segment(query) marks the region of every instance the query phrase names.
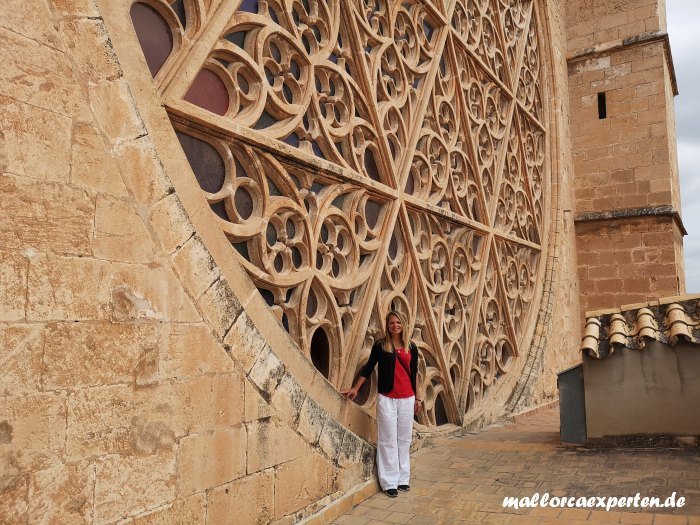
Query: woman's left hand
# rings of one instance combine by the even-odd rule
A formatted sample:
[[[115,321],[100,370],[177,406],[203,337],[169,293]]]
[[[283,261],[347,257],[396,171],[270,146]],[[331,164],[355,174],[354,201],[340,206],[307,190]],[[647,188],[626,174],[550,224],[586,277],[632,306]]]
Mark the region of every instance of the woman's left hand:
[[[420,400],[415,400],[414,405],[414,413],[418,413],[422,407],[423,406],[423,402]]]

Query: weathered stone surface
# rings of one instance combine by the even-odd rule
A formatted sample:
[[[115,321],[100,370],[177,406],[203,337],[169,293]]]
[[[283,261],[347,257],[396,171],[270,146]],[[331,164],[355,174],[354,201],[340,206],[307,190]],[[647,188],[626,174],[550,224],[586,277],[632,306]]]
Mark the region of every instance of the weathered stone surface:
[[[319,445],[322,451],[330,458],[337,461],[343,443],[346,437],[346,429],[336,421],[330,418],[328,418],[325,423],[319,439]]]
[[[44,339],[43,325],[23,324],[0,324],[0,347],[2,351],[0,358],[0,395],[7,396],[35,393],[40,389],[42,351]]]
[[[243,421],[243,378],[238,372],[226,375],[204,376],[190,381],[166,383],[135,390],[126,386],[103,387],[84,390],[69,397],[68,422],[68,437],[65,450],[69,458],[77,459],[111,453],[130,454],[140,454],[150,447],[163,448],[171,445],[175,440],[194,433],[206,433],[214,429],[227,430]],[[245,458],[245,441],[241,446]]]
[[[92,522],[92,502],[94,483],[95,482],[91,467],[86,463],[70,465],[59,464],[54,467],[36,472],[31,477],[31,482],[29,488],[29,502],[28,515],[30,523],[68,523],[73,524],[88,523]]]
[[[243,425],[226,430],[218,430],[211,433],[189,436],[180,440],[180,447],[178,473],[180,495],[184,496],[235,480],[245,475],[246,451],[246,431]]]
[[[160,367],[163,378],[183,378],[215,373],[225,373],[234,371],[236,367],[233,361],[227,354],[221,344],[213,338],[208,327],[203,324],[173,325],[163,332],[160,356]]]
[[[124,79],[112,81],[106,81],[88,86],[90,102],[90,107],[100,127],[106,135],[108,139],[116,143],[130,139],[134,139],[146,133],[145,129],[128,86]]]
[[[299,383],[286,371],[273,393],[271,400],[271,405],[275,410],[280,419],[287,424],[295,425],[298,419],[300,410],[306,396],[306,392]]]
[[[20,253],[15,251],[10,251],[0,250],[0,321],[11,321],[22,320],[25,316],[26,292],[28,262],[27,258]]]
[[[247,476],[233,482],[217,487],[208,494],[207,517],[207,525],[214,525],[228,523],[235,523],[241,525],[262,525],[268,523],[274,513],[274,494],[272,489],[274,485],[274,469],[270,469]]]
[[[138,372],[137,368],[148,354],[158,351],[158,327],[154,324],[116,324],[100,322],[98,323],[59,323],[48,325],[46,332],[42,370],[42,379],[45,389],[75,389],[84,387],[122,383],[129,384],[133,383]]]
[[[259,419],[268,418],[274,415],[274,410],[262,397],[255,386],[250,381],[246,379],[245,384],[245,405],[244,420],[246,423],[258,420]]]
[[[156,312],[150,300],[142,293],[140,293],[127,284],[120,284],[111,289],[110,307],[114,321],[155,320],[161,320],[165,317],[162,313]]]
[[[363,467],[363,473],[364,479],[368,479],[373,476],[376,476],[376,468],[375,463],[376,451],[376,447],[366,442],[363,445],[361,455],[361,460]]]
[[[201,320],[189,297],[184,292],[176,276],[169,269],[129,265],[111,265],[114,270],[111,285],[111,301],[113,320],[120,321],[142,319],[149,319],[186,322],[197,322]]]
[[[211,401],[213,388],[214,376],[201,376],[185,381],[167,382],[151,388],[137,390],[135,394],[134,409],[134,414],[169,425],[177,439],[190,434],[210,431],[216,419],[227,420],[227,413],[218,414]]]
[[[99,16],[100,13],[97,7],[95,0],[50,0],[50,3],[53,7],[55,12],[62,17],[92,17]]]
[[[97,258],[120,262],[147,263],[154,259],[155,247],[151,239],[151,235],[133,203],[107,197],[98,196],[96,200],[95,226],[94,233],[94,254]]]
[[[74,124],[73,131],[73,139],[71,157],[71,170],[70,179],[72,184],[93,192],[102,193],[118,197],[126,197],[128,194],[117,165],[117,161],[111,157],[99,131],[91,125],[79,122]]]
[[[70,188],[62,185],[34,180],[29,180],[5,174],[0,179],[0,213],[4,219],[0,223],[0,236],[3,240],[3,247],[7,249],[48,251],[65,254],[89,255],[91,250],[91,239],[94,216],[94,203],[84,191]]]
[[[110,42],[104,23],[101,18],[74,18],[64,20],[60,26],[61,32],[66,42],[70,55],[77,66],[81,82],[92,84],[119,78],[122,74]]]
[[[4,468],[6,467],[4,458],[0,457],[0,467],[4,467],[0,470],[0,523],[11,525],[20,525],[28,523],[28,480],[27,476],[17,476],[7,473]]]
[[[76,459],[86,455],[103,482],[95,491],[98,507],[95,521],[147,523],[200,523],[205,515],[204,498],[209,497],[210,522],[215,522],[218,511],[238,517],[259,496],[259,508],[252,510],[263,516],[277,505],[276,517],[289,523],[299,520],[299,509],[328,501],[328,494],[337,488],[328,478],[350,485],[359,474],[355,451],[361,449],[362,467],[372,466],[371,448],[358,446],[352,434],[326,421],[340,419],[354,430],[334,388],[318,375],[312,380],[306,370],[313,370],[303,354],[296,354],[290,338],[264,340],[245,314],[228,311],[229,302],[212,285],[223,277],[197,236],[177,250],[172,258],[178,278],[158,264],[165,263],[165,256],[149,267],[113,262],[150,262],[151,245],[140,225],[131,247],[118,238],[137,216],[149,219],[167,252],[177,248],[185,237],[166,229],[180,215],[156,208],[149,217],[130,198],[144,205],[176,201],[175,196],[160,201],[173,190],[158,157],[175,150],[168,148],[155,152],[151,136],[144,136],[139,116],[160,118],[157,127],[148,119],[148,133],[170,132],[169,136],[154,138],[160,149],[172,136],[164,109],[158,104],[143,103],[160,95],[156,88],[151,89],[150,78],[135,79],[133,72],[145,72],[144,61],[128,20],[128,2],[99,1],[102,9],[97,9],[96,0],[50,0],[28,8],[17,0],[9,0],[0,16],[0,41],[6,60],[0,73],[1,90],[7,101],[0,114],[5,162],[0,157],[0,167],[7,167],[12,185],[0,178],[3,249],[24,254],[33,266],[23,273],[10,264],[9,282],[0,271],[0,311],[11,317],[0,340],[13,345],[13,350],[0,359],[0,387],[13,405],[18,394],[26,395],[41,384],[35,348],[42,346],[43,333],[34,324],[24,331],[16,325],[25,309],[15,292],[20,289],[17,283],[28,280],[35,291],[27,306],[30,320],[47,321],[65,327],[66,334],[59,334],[65,354],[56,345],[47,355],[43,379],[52,388],[85,388],[85,392],[68,391],[71,407],[67,417],[66,453],[59,453],[60,448],[16,433],[24,425],[0,419],[0,451],[7,451],[3,472],[14,469],[9,499],[13,502],[12,523],[28,521],[27,498],[34,480],[14,455],[22,452],[24,465],[43,465],[35,495],[43,497],[41,505],[33,503],[39,521],[80,522],[80,510],[75,518],[59,503],[49,510],[48,502],[71,489]],[[257,474],[228,484],[237,488],[228,494],[217,478],[196,479],[203,472],[214,471],[224,454],[209,453],[214,447],[201,445],[199,457],[208,453],[206,462],[190,459],[187,473],[171,462],[182,459],[185,445],[193,449],[194,433],[210,436],[213,428],[222,433],[244,417],[258,441],[261,425],[278,425],[285,446],[298,439],[306,452],[318,441],[332,461],[323,460],[322,454],[309,455],[278,464]],[[552,121],[544,123],[554,148],[562,148],[545,161],[545,169],[558,177],[555,205],[575,209],[568,194],[571,166],[569,160],[566,60],[564,28],[546,17],[562,8],[555,2],[541,2],[537,4],[539,26],[547,20],[553,35],[542,49],[550,49],[564,75],[547,78],[541,96],[557,100],[544,113]],[[555,263],[556,287],[573,298],[555,302],[555,308],[567,311],[558,313],[553,322],[574,333],[576,324],[565,322],[577,307],[576,276],[567,274],[576,256],[573,236],[560,229],[561,222],[550,221],[545,208],[543,217],[565,240],[550,252],[561,259]],[[102,324],[107,320],[134,323],[134,336],[140,336],[145,321],[158,321],[162,335],[157,352],[146,349],[140,354],[136,343],[110,330],[88,334],[95,339],[94,348],[111,357],[104,362],[93,360],[86,334],[68,325],[76,318]],[[655,135],[653,152],[603,147],[611,166],[624,157],[641,157],[655,163],[671,151],[658,142],[665,126],[653,126],[638,131]],[[640,120],[653,122],[661,118],[653,80],[640,88]],[[566,350],[558,351],[573,336],[557,337],[565,329],[558,327],[544,366],[551,368]],[[137,57],[122,53],[117,65],[102,29],[102,17],[116,29],[110,36],[116,48],[134,51]],[[636,68],[612,64],[611,75],[597,84],[599,91]],[[109,258],[107,275],[100,273],[99,263],[58,258],[54,254]],[[257,319],[273,319],[258,296],[247,313]],[[645,196],[644,185],[619,187],[626,200]],[[93,118],[85,110],[80,87],[89,92],[99,126],[92,127]],[[394,225],[386,223],[371,241],[385,247]],[[213,337],[193,306],[208,289],[212,293],[199,303],[215,333]],[[247,454],[246,429],[241,429],[239,439],[230,439],[241,447],[244,465]],[[127,24],[115,24],[107,15],[121,9]],[[343,365],[352,366],[355,349],[343,349]],[[659,170],[650,164],[638,175],[651,180]],[[353,341],[365,328],[354,322],[365,314],[361,311],[351,326]],[[193,490],[204,491],[179,501],[181,486]],[[236,362],[229,361],[218,342],[226,329],[225,347]],[[7,491],[0,498],[0,516],[6,516]],[[619,142],[619,136],[594,134],[607,143]],[[349,465],[342,474],[334,471],[331,461]],[[660,180],[652,180],[648,190],[661,192]],[[611,116],[621,102],[609,97]],[[122,67],[133,85],[129,86],[124,78],[116,80]],[[46,462],[37,455],[44,450],[54,450]],[[298,410],[298,436],[286,424],[296,421]],[[105,387],[103,383],[124,380],[123,386]],[[542,63],[543,81],[550,73],[549,64]],[[88,376],[89,366],[95,366],[95,384]],[[311,393],[301,405],[300,388]],[[205,9],[222,3],[202,0]],[[274,154],[272,140],[267,140],[267,154]],[[525,116],[520,99],[515,114]],[[246,381],[236,367],[251,375],[251,381]],[[226,260],[209,245],[223,266]],[[13,445],[20,437],[26,442],[21,448]],[[278,459],[252,457],[259,463]],[[65,186],[45,182],[54,180],[71,184]],[[106,350],[101,336],[114,346]],[[56,424],[52,429],[60,436],[62,426]],[[122,172],[125,188],[119,181],[117,169]],[[620,183],[625,173],[613,172]],[[162,463],[148,459],[156,456],[165,458]],[[586,102],[594,111],[595,97]],[[42,413],[24,405],[27,413]],[[533,34],[549,35],[540,27]],[[294,169],[303,170],[301,157]],[[328,412],[322,412],[316,401],[321,402]],[[374,295],[369,291],[365,295],[371,303]],[[441,335],[441,329],[423,331]],[[256,294],[248,282],[246,292]],[[14,299],[3,303],[2,294]],[[566,123],[554,129],[553,121]],[[47,368],[57,362],[64,368]],[[260,391],[278,410],[266,403]],[[105,242],[105,233],[116,242]],[[501,150],[493,158],[504,159]],[[231,495],[243,501],[231,503]],[[125,224],[115,217],[128,217]],[[154,485],[163,488],[157,496]],[[450,371],[442,370],[445,381]],[[131,93],[141,106],[133,104]],[[276,505],[267,506],[273,496]],[[105,196],[123,199],[120,203]],[[61,471],[60,462],[69,462]],[[73,144],[68,143],[73,129]]]
[[[248,315],[244,312],[242,312],[225,337],[224,342],[230,349],[231,356],[243,369],[247,373],[249,373],[260,356],[262,352],[269,352],[269,348],[265,340],[260,334]]]
[[[108,523],[127,516],[131,516],[167,503],[175,499],[176,491],[176,455],[170,451],[146,456],[122,456],[114,455],[106,457],[96,464],[95,472],[94,509],[94,522],[99,523]]]
[[[133,395],[129,386],[112,386],[80,390],[75,394],[69,396],[67,416],[65,450],[67,460],[74,461],[106,454],[127,454],[131,450],[130,437],[131,421],[134,416]]]
[[[0,72],[0,84],[3,88],[3,94],[18,101],[28,103],[64,115],[74,117],[87,117],[87,107],[74,77],[70,58],[64,53],[26,37],[4,28],[0,28],[0,47],[6,57],[23,57],[15,60],[6,60]],[[16,9],[3,9],[3,14],[28,11],[24,6]],[[12,0],[20,4],[19,0]]]
[[[304,438],[311,444],[317,443],[323,429],[326,420],[329,416],[321,408],[310,396],[307,396],[302,404],[299,416],[297,429]]]
[[[138,455],[168,449],[175,443],[175,439],[202,428],[211,428],[213,420],[226,418],[229,413],[220,413],[214,408],[207,409],[206,414],[202,411],[203,403],[210,402],[212,383],[203,381],[174,386],[169,384],[135,390],[127,386],[102,387],[83,390],[69,397],[66,450],[67,457],[72,460],[113,453]]]
[[[26,396],[16,396],[0,398],[0,433],[3,437],[0,440],[10,447],[5,449],[14,458],[12,462],[21,471],[45,469],[63,461],[66,432],[66,397],[62,394],[35,394]]]
[[[131,523],[134,525],[204,525],[207,513],[205,495],[203,494],[196,494],[191,497],[183,500],[177,500],[173,503],[165,508],[156,510],[143,516],[137,517]]]
[[[247,456],[247,473],[252,473],[299,458],[306,452],[306,443],[290,428],[270,419],[263,419],[246,425],[248,429]]]
[[[194,227],[184,209],[180,200],[176,194],[171,194],[157,203],[152,207],[150,216],[153,226],[156,231],[162,247],[167,253],[173,253],[189,239],[195,232]]]
[[[282,378],[285,372],[284,366],[269,346],[265,346],[262,352],[259,353],[258,357],[250,371],[248,377],[260,389],[265,400],[270,399]]]
[[[175,270],[186,288],[193,297],[197,300],[216,281],[220,279],[221,273],[219,269],[199,237],[195,235],[188,240],[173,256],[173,262]]]
[[[118,160],[124,182],[127,187],[139,203],[152,204],[160,200],[173,191],[172,185],[156,152],[150,138],[146,136],[116,144],[112,153]]]
[[[212,387],[211,395],[209,397],[209,402],[211,413],[211,428],[224,427],[237,424],[242,423],[244,416],[244,402],[245,382],[244,375],[239,370],[229,374],[214,376],[211,381]]]
[[[346,493],[359,484],[366,481],[365,471],[365,467],[360,461],[350,464],[346,467],[342,469],[339,476],[333,480],[333,485],[332,487],[333,491],[340,490],[345,493]]]
[[[108,315],[109,289],[109,266],[107,262],[84,258],[45,256],[41,255],[31,258],[29,268],[27,318],[31,320],[95,320],[106,319]]]
[[[205,291],[197,301],[197,304],[203,316],[208,322],[215,336],[222,340],[242,311],[242,307],[235,294],[228,284],[224,279],[219,279],[213,283],[211,287]]]
[[[201,376],[188,381],[174,383],[161,387],[150,393],[146,390],[139,392],[139,409],[144,413],[156,412],[173,426],[178,436],[194,433],[204,433],[214,429],[226,429],[240,424],[243,420],[243,404],[244,388],[242,372],[234,371],[228,374]]]
[[[334,471],[334,467],[316,453],[310,453],[305,456],[280,466],[276,469],[275,490],[275,517],[282,517],[298,510],[320,499],[329,493],[331,488],[331,481]],[[294,490],[289,490],[289,487],[294,487]]]
[[[71,165],[71,119],[61,114],[26,103],[22,103],[10,98],[0,97],[0,126],[4,134],[6,145],[7,163],[4,171],[28,178],[60,182],[68,182]]]
[[[365,442],[346,428],[345,435],[341,448],[339,450],[337,459],[340,466],[346,468],[359,463],[363,456]]]
[[[25,36],[52,48],[61,49],[61,41],[54,23],[52,15],[48,7],[45,3],[38,3],[33,9],[26,9],[26,3],[21,0],[7,0],[3,2],[3,8],[0,14],[0,27],[6,28],[20,33]]]
[[[4,133],[0,130],[0,175],[4,174],[8,165],[9,161],[9,153],[7,150],[7,144],[5,140]]]
[[[168,422],[155,420],[151,414],[145,414],[132,418],[129,436],[129,441],[131,452],[136,455],[146,456],[161,452],[171,451],[176,443],[174,431]]]

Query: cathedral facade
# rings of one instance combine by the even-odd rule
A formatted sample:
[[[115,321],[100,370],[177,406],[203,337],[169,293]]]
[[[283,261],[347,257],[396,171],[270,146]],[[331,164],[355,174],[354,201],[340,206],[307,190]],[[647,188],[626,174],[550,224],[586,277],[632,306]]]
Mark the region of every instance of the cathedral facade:
[[[367,381],[354,403],[337,393],[354,382],[390,310],[402,312],[419,351],[418,394],[425,402],[414,423],[415,442],[453,430],[484,427],[502,417],[556,401],[556,374],[578,361],[584,312],[684,293],[680,204],[673,107],[675,80],[662,0],[176,0],[39,0],[6,8],[0,18],[3,55],[0,155],[3,215],[0,266],[0,339],[5,350],[0,407],[0,516],[7,522],[128,523],[296,523],[324,508],[343,509],[375,491],[374,466],[376,376]]]

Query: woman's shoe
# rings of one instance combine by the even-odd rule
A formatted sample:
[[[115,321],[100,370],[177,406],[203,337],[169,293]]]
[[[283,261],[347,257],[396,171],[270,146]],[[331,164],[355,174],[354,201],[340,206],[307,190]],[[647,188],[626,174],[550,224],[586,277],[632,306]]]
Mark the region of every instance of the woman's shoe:
[[[408,485],[399,485],[398,487],[398,491],[407,492],[411,491],[410,490],[410,486]]]
[[[386,489],[385,492],[388,497],[394,498],[398,496],[398,492],[397,489]]]

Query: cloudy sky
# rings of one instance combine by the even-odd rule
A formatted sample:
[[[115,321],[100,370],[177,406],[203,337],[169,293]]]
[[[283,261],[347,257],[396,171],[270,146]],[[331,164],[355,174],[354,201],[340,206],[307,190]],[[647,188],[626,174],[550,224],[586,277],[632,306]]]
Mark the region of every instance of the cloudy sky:
[[[682,218],[688,234],[684,240],[687,293],[700,293],[700,98],[697,94],[700,83],[700,29],[698,25],[700,18],[700,0],[667,0],[668,31],[679,90],[679,94],[675,99],[677,133],[682,202]]]

